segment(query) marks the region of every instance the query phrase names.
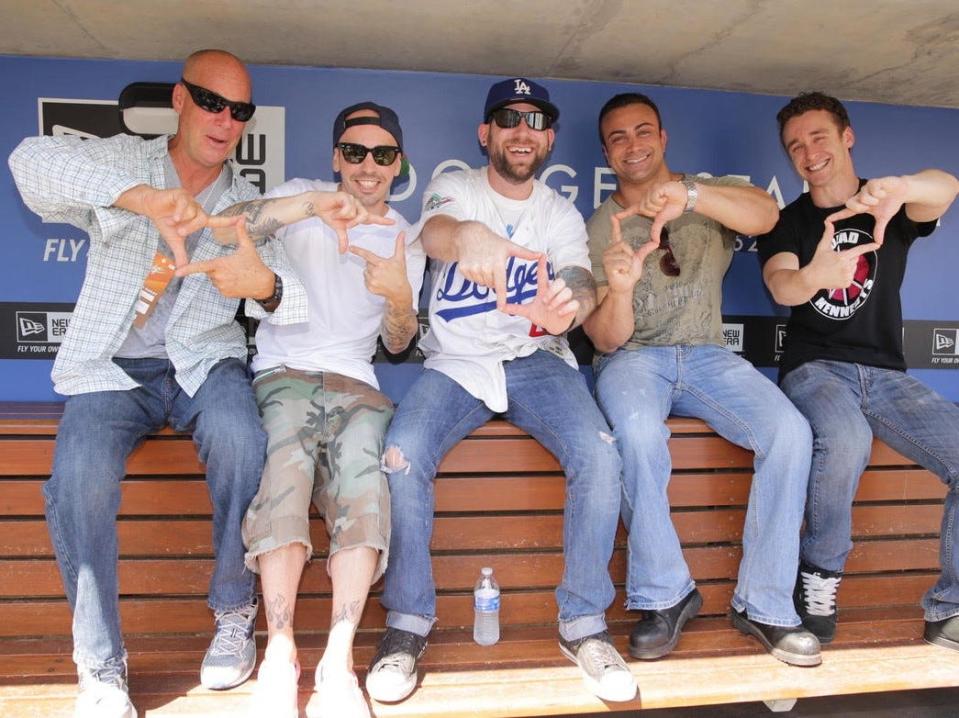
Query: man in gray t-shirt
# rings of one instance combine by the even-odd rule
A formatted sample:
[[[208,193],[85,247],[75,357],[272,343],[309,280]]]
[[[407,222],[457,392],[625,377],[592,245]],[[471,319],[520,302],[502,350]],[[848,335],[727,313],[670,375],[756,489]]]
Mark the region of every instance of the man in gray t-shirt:
[[[599,207],[587,224],[593,270],[598,286],[598,307],[583,325],[598,350],[596,396],[615,434],[624,462],[623,519],[629,531],[626,608],[645,612],[630,635],[630,654],[641,659],[659,658],[674,649],[684,624],[700,610],[703,601],[689,572],[669,512],[667,490],[671,467],[664,421],[670,413],[703,419],[723,437],[755,453],[755,469],[743,533],[743,558],[732,600],[732,623],[745,634],[755,636],[778,660],[797,665],[816,665],[821,662],[819,641],[802,627],[792,601],[812,439],[808,424],[779,389],[746,361],[723,347],[721,307],[723,277],[731,262],[736,233],[751,235],[768,231],[779,217],[775,201],[765,192],[735,177],[705,178],[671,171],[664,160],[667,138],[657,106],[645,95],[632,93],[614,96],[600,111],[599,127],[604,153],[617,178],[617,190]]]

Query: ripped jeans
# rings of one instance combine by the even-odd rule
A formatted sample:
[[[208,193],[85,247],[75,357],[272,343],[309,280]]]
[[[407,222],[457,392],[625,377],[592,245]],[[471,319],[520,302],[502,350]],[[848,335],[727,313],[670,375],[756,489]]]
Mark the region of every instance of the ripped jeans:
[[[563,540],[565,565],[562,581],[556,590],[561,634],[566,640],[574,640],[606,629],[604,613],[615,595],[608,569],[619,515],[621,488],[621,461],[605,420],[590,395],[583,376],[559,358],[542,350],[504,363],[509,401],[504,418],[526,431],[556,456],[566,475]],[[398,406],[385,440],[385,466],[389,479],[393,519],[390,552],[382,603],[389,611],[386,625],[426,636],[436,619],[436,594],[429,551],[433,525],[435,472],[441,460],[454,445],[494,415],[488,407],[442,373],[427,368]]]

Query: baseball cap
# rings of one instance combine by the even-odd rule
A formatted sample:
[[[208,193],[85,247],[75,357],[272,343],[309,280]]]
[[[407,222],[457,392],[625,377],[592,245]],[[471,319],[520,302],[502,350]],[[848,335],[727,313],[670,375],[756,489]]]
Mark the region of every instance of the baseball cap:
[[[540,84],[525,78],[517,77],[495,83],[491,86],[486,99],[483,120],[487,122],[493,112],[509,104],[521,102],[532,104],[544,112],[555,122],[559,116],[559,109],[550,102],[548,90]]]
[[[358,125],[374,125],[379,126],[391,134],[399,148],[403,150],[403,140],[402,131],[397,114],[390,108],[377,104],[371,101],[365,101],[350,106],[342,110],[337,116],[333,125],[333,145],[336,145],[347,128]],[[376,112],[378,116],[365,116],[345,119],[350,115],[361,110],[371,110]]]

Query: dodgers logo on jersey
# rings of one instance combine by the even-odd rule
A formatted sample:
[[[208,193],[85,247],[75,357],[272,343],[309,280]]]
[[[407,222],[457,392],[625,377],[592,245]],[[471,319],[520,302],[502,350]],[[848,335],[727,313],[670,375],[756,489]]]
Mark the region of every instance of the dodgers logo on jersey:
[[[865,304],[871,294],[875,281],[878,265],[878,258],[875,251],[859,256],[853,280],[849,287],[830,290],[822,290],[809,301],[814,309],[824,317],[835,320],[844,320],[849,318]],[[873,241],[871,235],[865,231],[853,228],[846,228],[835,231],[832,242],[834,251],[842,251]]]
[[[439,304],[435,314],[444,320],[449,321],[490,311],[496,309],[496,299],[492,289],[478,284],[465,278],[457,271],[458,263],[453,261],[449,266],[436,291],[436,298]],[[507,303],[521,304],[535,296],[537,289],[537,262],[522,260],[511,256],[507,263],[506,274]],[[554,279],[552,265],[547,263],[549,279]]]

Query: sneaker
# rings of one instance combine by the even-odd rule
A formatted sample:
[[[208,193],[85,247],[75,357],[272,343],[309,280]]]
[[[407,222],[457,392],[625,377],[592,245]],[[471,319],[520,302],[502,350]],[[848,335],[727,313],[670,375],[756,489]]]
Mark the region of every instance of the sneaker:
[[[270,661],[265,660],[260,665],[247,714],[249,718],[262,718],[267,715],[273,718],[298,718],[298,683],[300,675],[300,666],[298,661],[293,663],[277,660]]]
[[[414,633],[394,628],[388,627],[379,645],[378,650],[371,663],[365,683],[369,695],[376,701],[387,703],[403,701],[414,689],[417,681],[417,663],[427,647],[427,638]]]
[[[328,670],[320,663],[316,670],[316,680],[315,691],[306,709],[307,718],[371,718],[369,707],[354,673],[344,670]]]
[[[644,616],[635,626],[630,634],[629,645],[630,656],[645,660],[657,659],[670,653],[677,644],[682,630],[686,622],[697,615],[702,606],[702,596],[696,588],[675,605],[666,609],[644,611]]]
[[[97,669],[78,668],[79,680],[79,691],[75,705],[74,718],[137,718],[137,713],[128,696],[126,661],[122,661]]]
[[[587,689],[602,700],[619,702],[632,700],[636,695],[638,688],[635,680],[624,660],[613,645],[608,632],[602,632],[571,641],[566,641],[561,636],[559,644],[563,653],[580,668]]]
[[[955,650],[959,650],[959,616],[954,616],[937,622],[925,621],[924,626],[924,639],[926,642]]]
[[[215,634],[202,662],[200,675],[201,683],[205,688],[215,690],[225,690],[239,685],[248,679],[253,671],[256,659],[256,649],[253,634],[258,605],[255,599],[252,604],[238,610],[215,612]]]
[[[822,644],[831,643],[835,634],[837,618],[837,609],[836,594],[843,574],[822,569],[801,562],[794,592],[795,607],[804,627],[813,633]]]
[[[761,623],[748,618],[746,613],[731,609],[731,618],[733,626],[746,635],[754,636],[772,656],[787,664],[806,667],[819,665],[821,661],[820,645],[814,634],[802,626],[784,627]]]

